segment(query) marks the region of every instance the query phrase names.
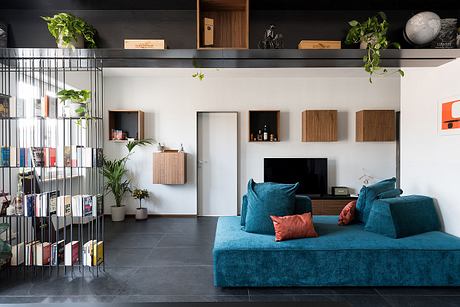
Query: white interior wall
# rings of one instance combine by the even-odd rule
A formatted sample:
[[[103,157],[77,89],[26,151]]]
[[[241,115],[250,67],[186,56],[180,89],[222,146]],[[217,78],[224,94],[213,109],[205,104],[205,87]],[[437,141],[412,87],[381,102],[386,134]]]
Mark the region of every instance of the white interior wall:
[[[205,69],[206,78],[201,82],[191,77],[194,70],[185,69],[105,69],[104,86],[105,116],[110,109],[139,109],[145,111],[145,137],[150,137],[172,148],[178,148],[182,142],[188,155],[187,176],[187,185],[180,186],[152,185],[152,154],[156,147],[139,148],[128,163],[136,185],[152,192],[152,197],[145,202],[151,214],[196,214],[196,111],[239,111],[239,166],[240,196],[245,193],[248,179],[253,178],[257,181],[263,181],[263,157],[325,157],[329,159],[329,186],[348,186],[357,191],[362,184],[358,179],[364,172],[378,179],[395,176],[395,142],[379,143],[355,143],[355,112],[364,109],[399,109],[400,89],[400,78],[395,76],[375,79],[373,84],[369,83],[368,76],[359,69]],[[306,109],[337,109],[339,113],[339,141],[331,143],[301,143],[301,112]],[[281,143],[248,143],[248,113],[250,109],[281,110]],[[116,157],[125,151],[122,144],[109,141],[105,135],[105,153],[110,157]],[[133,213],[137,202],[127,197],[125,202],[130,205],[128,212]],[[106,202],[107,210],[111,204],[110,199]],[[108,130],[108,120],[105,124],[106,134]]]
[[[438,132],[437,118],[438,114],[438,103],[443,99],[454,96],[460,97],[460,80],[458,76],[460,72],[460,59],[436,68],[420,68],[406,69],[406,75],[401,82],[401,185],[406,194],[420,194],[434,197],[437,201],[446,231],[460,237],[460,224],[458,220],[460,213],[460,204],[458,200],[460,184],[459,176],[460,170],[460,135],[441,136]]]

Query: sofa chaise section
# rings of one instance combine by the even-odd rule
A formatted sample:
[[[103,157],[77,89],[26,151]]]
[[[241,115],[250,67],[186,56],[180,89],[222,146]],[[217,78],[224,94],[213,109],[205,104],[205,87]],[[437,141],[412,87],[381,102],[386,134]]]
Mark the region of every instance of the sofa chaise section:
[[[399,239],[394,239],[370,232],[365,231],[362,224],[343,226],[337,226],[337,216],[314,216],[314,222],[318,237],[279,242],[275,242],[273,236],[247,233],[241,229],[240,217],[221,217],[218,222],[213,253],[214,261],[214,286],[223,287],[320,286],[460,286],[460,238],[438,231],[434,231]]]

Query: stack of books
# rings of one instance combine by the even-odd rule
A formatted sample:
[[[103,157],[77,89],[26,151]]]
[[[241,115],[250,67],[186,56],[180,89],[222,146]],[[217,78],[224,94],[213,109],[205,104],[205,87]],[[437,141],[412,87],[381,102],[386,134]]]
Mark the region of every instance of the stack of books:
[[[82,264],[85,266],[96,266],[102,263],[104,258],[103,251],[103,241],[89,240],[91,241],[86,242],[83,247],[83,259]]]

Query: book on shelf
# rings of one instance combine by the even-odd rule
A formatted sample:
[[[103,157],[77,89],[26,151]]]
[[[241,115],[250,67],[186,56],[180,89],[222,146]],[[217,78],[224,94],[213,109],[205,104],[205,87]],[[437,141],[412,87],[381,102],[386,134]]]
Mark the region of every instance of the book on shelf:
[[[73,241],[68,243],[65,245],[65,253],[64,251],[65,257],[64,264],[67,266],[71,266],[79,261],[79,242],[77,241]]]
[[[93,153],[92,166],[93,167],[102,167],[103,165],[103,149],[101,148],[92,148]]]
[[[91,195],[84,195],[82,196],[83,216],[85,217],[92,216],[93,214],[93,209],[92,209],[95,204],[93,204],[93,196]]]
[[[82,262],[84,266],[94,266],[98,265],[102,263],[104,259],[103,250],[103,241],[89,240],[91,241],[86,242],[83,247],[83,260]]]
[[[88,147],[84,147],[86,148],[83,148],[82,157],[82,166],[85,167],[92,167],[93,165],[93,148]]]
[[[26,244],[25,251],[25,265],[28,266],[35,265],[36,263],[36,245],[40,242],[36,241],[32,241],[32,242]]]
[[[57,118],[58,116],[57,111],[58,105],[58,101],[57,97],[53,97],[48,95],[48,117],[53,118]]]
[[[11,247],[12,255],[11,262],[11,266],[16,266],[20,265],[24,263],[24,244],[22,241],[21,243],[14,245]]]
[[[41,109],[41,114],[39,114],[43,117],[49,117],[49,97],[50,96],[46,95],[42,97],[41,98],[41,105],[40,103]]]
[[[34,117],[38,117],[42,116],[42,106],[41,108],[42,103],[42,99],[40,98],[34,98],[33,101],[34,114],[33,115]]]
[[[34,216],[37,217],[41,217],[42,215],[41,209],[43,205],[43,199],[45,195],[43,194],[36,194],[35,197],[34,212]]]
[[[49,213],[50,215],[57,214],[57,204],[60,193],[57,189],[56,191],[52,191],[48,193],[48,203]]]
[[[52,243],[51,248],[51,265],[55,266],[60,264],[63,263],[64,259],[64,256],[65,244],[64,240],[60,240],[60,241]]]
[[[75,217],[81,217],[82,215],[82,196],[80,195],[76,195],[72,196],[72,216]]]
[[[71,167],[72,165],[72,146],[64,146],[63,159],[63,165],[61,166],[67,167]]]
[[[7,95],[0,94],[0,118],[6,118],[10,117],[10,105],[11,97]]]
[[[34,194],[27,194],[26,196],[25,194],[24,207],[24,216],[29,217],[33,217],[35,212],[35,201],[36,195]]]
[[[92,215],[95,217],[102,215],[103,211],[103,196],[102,194],[98,194],[93,196],[92,205]]]
[[[8,147],[1,147],[0,150],[0,166],[5,167],[11,166],[10,165],[10,148]]]
[[[17,167],[18,165],[18,152],[16,147],[10,147],[10,166],[13,167]]]
[[[21,118],[25,116],[25,101],[23,98],[15,97],[12,104],[13,107],[11,112],[10,113],[12,117],[14,117]]]
[[[56,148],[46,147],[44,149],[44,166],[47,167],[55,167],[56,165]]]
[[[42,147],[31,147],[30,150],[30,154],[32,158],[32,166],[35,167],[44,167],[45,165],[45,159],[44,148]]]
[[[34,253],[35,251],[34,260],[34,265],[40,266],[47,265],[50,263],[51,255],[51,244],[48,242],[40,243],[35,244],[35,246]]]
[[[71,195],[62,195],[64,196],[59,196],[57,199],[57,216],[63,217],[64,216],[70,216],[72,212],[72,199]]]

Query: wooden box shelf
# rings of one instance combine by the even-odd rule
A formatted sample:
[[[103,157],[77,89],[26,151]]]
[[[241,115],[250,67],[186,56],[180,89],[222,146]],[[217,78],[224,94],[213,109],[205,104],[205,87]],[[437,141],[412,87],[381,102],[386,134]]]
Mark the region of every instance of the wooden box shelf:
[[[302,142],[332,142],[337,141],[337,110],[305,110],[302,114]]]
[[[120,130],[126,133],[126,138],[143,139],[144,137],[144,112],[137,110],[109,110],[108,114],[109,120],[109,140],[120,140],[118,139],[114,139],[112,134],[112,130]]]
[[[250,110],[249,113],[249,142],[257,142],[258,131],[261,130],[263,135],[264,126],[267,125],[268,131],[268,139],[266,142],[280,142],[280,110]],[[270,135],[273,134],[274,140],[270,141]],[[258,142],[263,142],[263,140]]]
[[[249,48],[249,0],[197,0],[197,49],[226,48],[245,49]]]
[[[186,152],[154,152],[153,175],[153,183],[155,184],[178,185],[186,183]]]
[[[356,142],[388,142],[396,140],[396,114],[394,110],[363,110],[356,113]]]

